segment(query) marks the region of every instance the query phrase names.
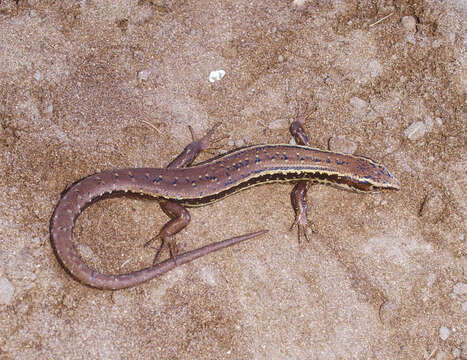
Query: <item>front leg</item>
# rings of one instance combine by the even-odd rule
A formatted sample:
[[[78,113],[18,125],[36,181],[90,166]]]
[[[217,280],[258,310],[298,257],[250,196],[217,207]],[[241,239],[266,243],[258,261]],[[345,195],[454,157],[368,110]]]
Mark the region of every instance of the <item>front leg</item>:
[[[301,240],[301,235],[303,235],[308,242],[309,238],[307,230],[308,225],[307,214],[307,202],[306,198],[309,181],[299,181],[294,187],[290,194],[292,206],[295,212],[295,219],[291,227],[291,231],[295,225],[297,227],[299,244]],[[306,146],[310,146],[309,140],[303,127],[303,124],[305,120],[305,116],[306,108],[304,113],[296,116],[296,118],[292,123],[290,127],[290,131],[297,144]]]

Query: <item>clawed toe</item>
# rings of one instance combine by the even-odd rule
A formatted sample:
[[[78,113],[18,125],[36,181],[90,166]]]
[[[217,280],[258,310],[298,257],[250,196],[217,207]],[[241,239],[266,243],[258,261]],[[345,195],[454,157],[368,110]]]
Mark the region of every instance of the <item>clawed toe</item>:
[[[313,232],[310,227],[309,228],[306,218],[305,220],[301,219],[303,218],[297,217],[293,223],[290,228],[291,231],[296,225],[297,227],[297,232],[298,242],[301,243],[302,236],[308,242],[310,242],[310,239],[309,232]]]

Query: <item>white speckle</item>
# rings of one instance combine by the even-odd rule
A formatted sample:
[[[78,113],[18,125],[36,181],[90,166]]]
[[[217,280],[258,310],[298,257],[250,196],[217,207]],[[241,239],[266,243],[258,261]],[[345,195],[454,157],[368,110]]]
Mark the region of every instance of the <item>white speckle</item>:
[[[420,139],[425,135],[426,131],[426,126],[424,122],[418,121],[413,123],[409,126],[409,127],[404,130],[404,136],[410,140],[414,141]]]
[[[223,70],[213,70],[215,71],[211,71],[211,72],[209,75],[209,82],[213,83],[220,80],[225,76],[226,72]]]
[[[306,1],[307,0],[293,0],[293,6],[300,7],[304,5]]]
[[[140,82],[144,82],[148,80],[151,73],[151,71],[149,70],[142,70],[140,71],[139,71],[137,75],[138,75],[138,79]]]
[[[14,294],[14,287],[8,279],[4,278],[0,278],[0,305],[6,305],[10,304]]]
[[[450,335],[450,331],[447,327],[443,326],[442,325],[439,329],[439,336],[442,340],[446,340],[449,336]]]
[[[412,16],[405,16],[401,19],[401,23],[404,28],[407,32],[414,33],[415,33],[416,29],[416,19]]]
[[[33,76],[36,81],[40,81],[42,77],[42,76],[40,72],[36,71]]]
[[[278,58],[278,62],[281,63],[285,60],[284,59],[283,55],[279,55]]]

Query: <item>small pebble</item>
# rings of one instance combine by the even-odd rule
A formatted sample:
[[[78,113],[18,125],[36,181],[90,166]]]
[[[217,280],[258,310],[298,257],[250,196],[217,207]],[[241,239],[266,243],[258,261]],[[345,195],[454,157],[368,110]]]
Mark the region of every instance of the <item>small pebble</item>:
[[[379,315],[381,322],[387,325],[394,321],[395,320],[397,316],[398,310],[397,306],[392,302],[390,301],[385,301],[380,307],[379,311]]]
[[[416,32],[416,19],[412,16],[405,16],[401,19],[401,23],[404,28],[407,32],[414,33]]]
[[[420,139],[425,135],[426,131],[426,126],[424,122],[418,121],[413,123],[410,126],[404,130],[404,136],[410,140],[413,141]]]
[[[349,102],[353,107],[354,109],[359,111],[366,110],[368,107],[368,103],[364,100],[357,97],[352,97],[349,101]]]
[[[237,139],[239,140],[235,140],[234,145],[235,143],[235,147],[240,148],[240,147],[244,147],[245,145],[245,141],[242,139]]]
[[[208,77],[209,82],[213,83],[220,80],[225,76],[226,72],[223,70],[213,70],[215,71],[211,71],[210,75],[209,73],[209,79]]]
[[[465,301],[462,305],[462,310],[463,312],[467,312],[467,301]]]
[[[288,120],[286,119],[278,119],[271,122],[267,125],[268,129],[273,130],[285,129],[288,128],[289,124]]]
[[[41,73],[37,71],[38,72],[35,72],[33,76],[36,81],[40,81],[42,77]]]
[[[76,243],[76,245],[75,245],[77,249],[79,254],[85,258],[91,259],[92,262],[97,263],[99,262],[99,258],[95,252],[87,245],[83,243]]]
[[[439,219],[442,214],[445,207],[442,194],[437,190],[431,190],[426,196],[421,207],[419,214],[420,216],[425,218],[431,222]]]
[[[147,81],[151,73],[151,71],[149,70],[142,70],[138,72],[138,79],[140,82],[144,82]]]
[[[447,339],[448,338],[450,334],[450,330],[446,327],[445,326],[441,326],[439,329],[439,336],[443,341]]]
[[[292,4],[297,7],[301,7],[305,4],[306,0],[293,0]]]
[[[6,305],[10,304],[14,294],[14,287],[8,279],[4,278],[0,278],[0,305]]]
[[[350,154],[354,154],[357,149],[357,144],[346,138],[346,137],[342,135],[340,136],[335,136],[330,138],[329,143],[329,150],[337,152],[340,152]]]

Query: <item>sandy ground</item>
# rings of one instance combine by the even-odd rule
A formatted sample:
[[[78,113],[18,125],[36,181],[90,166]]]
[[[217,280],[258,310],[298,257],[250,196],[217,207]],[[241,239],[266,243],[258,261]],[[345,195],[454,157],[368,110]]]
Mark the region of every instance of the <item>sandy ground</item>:
[[[1,0],[0,11],[0,359],[467,359],[467,270],[465,233],[466,207],[465,182],[466,166],[465,103],[466,78],[465,29],[467,6],[465,1],[276,1],[75,1]],[[76,180],[100,170],[125,167],[163,167],[191,141],[188,124],[200,135],[220,120],[216,138],[225,137],[216,153],[249,144],[290,142],[288,127],[298,103],[310,103],[307,125],[314,146],[354,152],[382,162],[402,181],[402,191],[369,195],[355,194],[320,185],[312,187],[308,196],[314,232],[310,243],[298,243],[295,232],[288,231],[294,216],[289,201],[290,184],[277,184],[253,188],[206,207],[192,209],[192,223],[176,239],[187,250],[232,236],[266,228],[269,234],[192,262],[136,288],[114,292],[93,289],[76,282],[59,265],[49,242],[49,219],[63,189]],[[76,243],[86,261],[102,272],[126,272],[149,265],[154,253],[141,245],[156,233],[166,219],[155,200],[123,197],[96,202],[79,217],[75,231]],[[222,69],[227,73],[221,81],[208,82],[209,72]]]

